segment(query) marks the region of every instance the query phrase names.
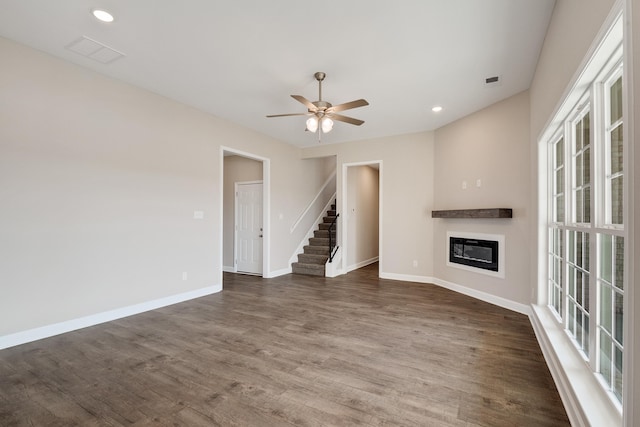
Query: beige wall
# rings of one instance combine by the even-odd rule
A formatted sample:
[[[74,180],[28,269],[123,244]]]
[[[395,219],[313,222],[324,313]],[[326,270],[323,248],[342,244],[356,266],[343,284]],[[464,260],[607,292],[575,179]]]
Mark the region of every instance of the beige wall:
[[[574,77],[589,48],[599,31],[605,18],[614,4],[616,0],[557,0],[530,89],[531,107],[531,136],[535,140],[550,119],[568,87],[570,80]]]
[[[224,156],[223,177],[223,251],[223,268],[230,271],[234,270],[234,248],[235,204],[235,183],[239,182],[256,181],[262,181],[263,177],[263,171],[262,162],[237,155]]]
[[[221,286],[222,216],[222,146],[270,159],[270,226],[271,236],[270,271],[284,268],[302,237],[290,234],[290,226],[326,178],[327,161],[302,161],[298,149],[157,95],[105,77],[5,39],[0,39],[0,248],[0,337],[5,335],[207,288]],[[204,220],[193,219],[195,210],[204,211]],[[188,280],[182,281],[182,272],[188,272]]]
[[[513,219],[437,219],[434,223],[434,276],[439,279],[523,304],[530,304],[531,284],[529,280],[530,252],[533,248],[529,238],[529,230],[532,213],[530,204],[529,119],[529,92],[523,92],[506,100],[493,105],[435,131],[435,167],[434,204],[437,209],[513,208]],[[447,266],[446,240],[448,231],[504,235],[506,248],[505,269],[505,279],[492,277]],[[466,189],[461,188],[464,180],[468,184]],[[477,187],[477,179],[481,180],[481,186]]]
[[[433,269],[433,231],[431,213],[433,206],[433,182],[434,140],[432,131],[377,139],[330,145],[324,145],[303,149],[302,157],[311,158],[332,155],[337,155],[338,171],[338,209],[344,222],[343,212],[344,198],[343,166],[358,163],[362,164],[381,161],[380,174],[380,196],[382,200],[380,214],[381,231],[380,264],[380,274],[425,277],[431,276]],[[413,260],[418,262],[418,266],[413,267]],[[339,225],[339,233],[342,226],[342,221]]]
[[[379,253],[379,169],[368,166],[354,166],[347,169],[347,205],[344,211],[347,228],[349,247],[347,254],[347,271],[365,265],[378,258]]]

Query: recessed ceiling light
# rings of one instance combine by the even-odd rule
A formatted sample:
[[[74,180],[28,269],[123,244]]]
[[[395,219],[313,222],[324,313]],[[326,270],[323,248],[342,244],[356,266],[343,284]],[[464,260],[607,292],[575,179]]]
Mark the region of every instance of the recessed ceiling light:
[[[105,22],[109,23],[114,21],[114,18],[112,14],[104,10],[98,9],[93,9],[92,12],[93,16],[99,20],[103,22]]]
[[[442,111],[443,107],[439,106],[434,106],[432,109],[432,111],[437,113],[438,112]]]

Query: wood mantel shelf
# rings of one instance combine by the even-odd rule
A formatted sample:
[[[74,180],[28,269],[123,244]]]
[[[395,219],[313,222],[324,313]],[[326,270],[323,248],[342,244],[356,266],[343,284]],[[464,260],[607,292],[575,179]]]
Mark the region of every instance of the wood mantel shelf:
[[[512,218],[512,209],[508,208],[488,208],[484,209],[474,209],[452,210],[436,210],[432,211],[432,218],[456,218],[463,219],[486,218]]]

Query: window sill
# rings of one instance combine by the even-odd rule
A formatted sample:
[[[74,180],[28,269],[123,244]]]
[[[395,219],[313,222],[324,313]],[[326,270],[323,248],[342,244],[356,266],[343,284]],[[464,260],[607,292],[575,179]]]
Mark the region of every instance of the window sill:
[[[545,306],[532,305],[532,311],[531,322],[546,361],[555,382],[572,425],[613,426],[622,425],[623,420],[621,411],[601,385],[596,376],[574,346],[549,308]]]

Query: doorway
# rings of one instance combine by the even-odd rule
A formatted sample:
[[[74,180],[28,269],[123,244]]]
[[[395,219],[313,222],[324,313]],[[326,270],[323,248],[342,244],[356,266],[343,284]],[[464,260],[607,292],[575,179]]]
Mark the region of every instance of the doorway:
[[[223,146],[220,155],[220,180],[221,184],[220,199],[220,215],[222,219],[220,226],[220,234],[222,238],[220,242],[220,281],[223,285],[223,272],[253,274],[268,278],[269,272],[269,243],[270,239],[269,220],[270,180],[270,160],[260,156]],[[236,234],[236,184],[261,184],[261,194],[251,196],[255,205],[260,201],[259,208],[255,206],[251,207],[253,228],[262,229],[256,237],[242,242],[244,252],[240,252],[241,257],[236,257],[238,245]],[[241,260],[239,269],[236,261]],[[244,262],[251,260],[251,266]],[[240,240],[246,238],[242,236]],[[242,258],[246,254],[247,258]]]
[[[342,194],[344,218],[342,222],[343,230],[343,245],[345,249],[343,255],[343,267],[345,273],[376,263],[379,267],[381,263],[381,254],[382,194],[381,190],[382,174],[382,161],[343,164],[343,189]]]

